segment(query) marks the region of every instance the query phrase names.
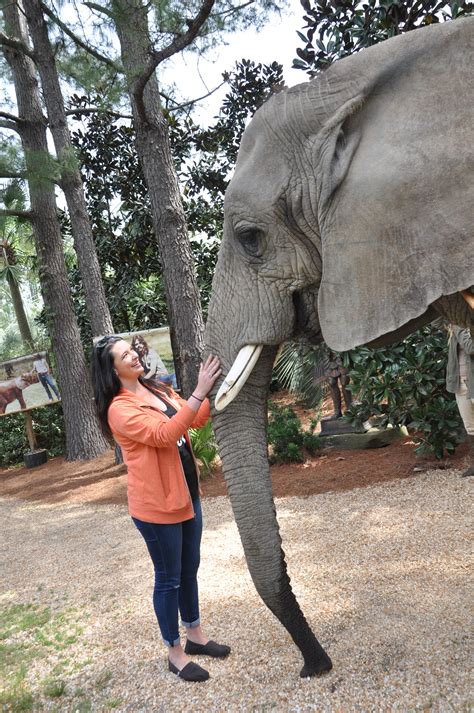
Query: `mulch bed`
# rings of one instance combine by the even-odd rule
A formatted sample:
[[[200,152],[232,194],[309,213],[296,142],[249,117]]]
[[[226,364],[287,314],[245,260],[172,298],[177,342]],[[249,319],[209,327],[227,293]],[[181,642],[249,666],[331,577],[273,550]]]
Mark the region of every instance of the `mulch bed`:
[[[329,491],[341,491],[413,476],[417,472],[435,468],[462,468],[468,446],[461,444],[454,455],[439,461],[428,458],[418,458],[414,452],[415,446],[412,439],[408,437],[383,448],[351,451],[327,449],[303,463],[273,465],[270,469],[274,495],[278,497],[291,496],[308,496]],[[92,461],[67,462],[61,457],[53,458],[44,465],[34,469],[14,468],[0,470],[0,496],[45,503],[67,503],[126,504],[126,470],[124,466],[116,466],[112,451]],[[203,480],[202,484],[204,497],[214,497],[228,494],[221,470],[217,469],[213,475]],[[300,416],[303,425],[307,425],[313,413],[309,410],[294,405],[290,394],[282,393],[272,396],[272,400],[282,405],[292,404]],[[326,401],[322,414],[329,414],[332,406]]]

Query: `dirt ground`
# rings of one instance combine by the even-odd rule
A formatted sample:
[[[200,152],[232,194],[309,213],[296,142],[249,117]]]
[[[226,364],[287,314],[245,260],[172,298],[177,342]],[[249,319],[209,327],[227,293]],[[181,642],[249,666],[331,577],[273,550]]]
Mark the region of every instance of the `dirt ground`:
[[[417,457],[414,452],[415,446],[411,438],[407,437],[384,448],[349,451],[325,449],[304,463],[275,465],[270,468],[274,495],[278,497],[291,496],[306,496],[331,491],[342,491],[415,476],[419,472],[434,468],[462,468],[467,446],[463,443],[458,447],[454,456],[438,461],[428,458]],[[115,466],[113,452],[111,451],[92,461],[66,462],[63,457],[52,458],[44,465],[33,469],[13,468],[0,470],[0,497],[9,497],[38,502],[57,503],[126,504],[126,469],[124,465]],[[213,474],[202,481],[203,497],[227,495],[226,485],[219,467]],[[299,407],[295,407],[305,426],[314,413]],[[291,399],[286,393],[271,398],[282,405],[290,403]],[[324,403],[323,413],[330,413],[330,403]]]

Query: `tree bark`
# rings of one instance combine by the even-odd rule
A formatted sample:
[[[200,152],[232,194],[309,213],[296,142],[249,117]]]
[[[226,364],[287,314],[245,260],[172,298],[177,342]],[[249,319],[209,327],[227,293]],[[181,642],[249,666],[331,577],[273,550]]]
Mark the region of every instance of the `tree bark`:
[[[34,343],[27,317],[25,311],[19,286],[12,275],[8,273],[7,280],[12,298],[16,318],[22,340],[26,348],[30,350],[34,350]]]
[[[15,277],[8,268],[17,264],[17,260],[14,247],[6,240],[0,241],[0,255],[3,255],[3,259],[6,269],[7,267],[6,279],[10,292],[13,306],[22,341],[26,349],[32,351],[34,348],[34,342],[27,317],[21,293],[20,286]]]
[[[40,75],[44,101],[46,105],[49,126],[61,168],[61,187],[65,195],[70,218],[75,250],[77,255],[92,332],[94,336],[109,334],[113,332],[113,324],[106,300],[101,273],[84,195],[82,179],[76,155],[71,141],[62,93],[53,50],[39,0],[23,0],[29,30],[33,42],[36,66]]]
[[[24,152],[27,169],[30,174],[29,185],[33,233],[37,253],[40,282],[52,339],[53,349],[56,358],[66,429],[66,457],[70,460],[94,458],[109,448],[100,430],[93,405],[92,392],[69,287],[57,214],[54,185],[44,174],[44,167],[49,159],[46,132],[35,69],[32,60],[21,51],[11,48],[5,48],[4,53],[13,75],[19,115],[22,120],[20,135]],[[4,5],[3,13],[8,34],[24,43],[28,42],[24,18],[15,2]]]
[[[134,94],[135,83],[147,65],[149,58],[149,50],[152,45],[148,28],[147,11],[141,0],[113,0],[114,19],[121,46],[121,55],[126,74],[136,136],[137,150],[149,192],[154,227],[163,267],[163,277],[168,308],[171,339],[178,381],[185,397],[189,395],[196,384],[203,345],[203,320],[192,252],[188,237],[185,217],[180,195],[178,179],[171,154],[167,122],[161,109],[158,82],[154,73],[148,81],[143,93]]]

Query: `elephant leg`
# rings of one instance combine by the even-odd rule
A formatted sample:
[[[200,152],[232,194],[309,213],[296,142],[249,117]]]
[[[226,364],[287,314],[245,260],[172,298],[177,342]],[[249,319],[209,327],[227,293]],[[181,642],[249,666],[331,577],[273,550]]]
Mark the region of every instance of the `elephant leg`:
[[[468,434],[467,440],[468,444],[467,469],[462,473],[462,477],[474,476],[474,434]]]

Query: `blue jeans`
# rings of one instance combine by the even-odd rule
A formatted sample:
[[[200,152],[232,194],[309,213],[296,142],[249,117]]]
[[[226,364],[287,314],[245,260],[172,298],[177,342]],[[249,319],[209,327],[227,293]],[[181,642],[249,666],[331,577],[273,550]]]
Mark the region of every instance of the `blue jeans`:
[[[185,627],[195,627],[200,625],[197,575],[200,559],[200,547],[202,531],[202,515],[201,504],[199,498],[193,501],[195,518],[175,524],[157,524],[145,522],[133,517],[131,518],[144,539],[153,563],[155,574],[153,601],[154,608],[164,643],[169,646],[180,644],[178,621],[178,609]]]
[[[49,386],[55,394],[57,399],[60,399],[60,395],[56,385],[52,377],[49,373],[39,373],[38,376],[41,382],[47,393],[49,399],[51,400],[53,399]]]

